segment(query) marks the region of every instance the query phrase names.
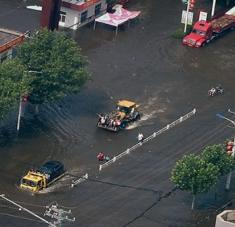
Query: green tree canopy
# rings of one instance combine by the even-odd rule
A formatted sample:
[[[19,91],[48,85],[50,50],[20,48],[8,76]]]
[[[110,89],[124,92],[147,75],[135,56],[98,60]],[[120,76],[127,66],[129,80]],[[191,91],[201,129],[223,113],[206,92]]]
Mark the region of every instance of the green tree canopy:
[[[61,32],[51,31],[43,29],[31,38],[24,42],[22,46],[19,49],[17,57],[22,63],[31,76],[29,100],[35,104],[39,104],[52,101],[58,99],[67,95],[79,92],[80,88],[87,80],[89,76],[86,70],[87,60],[82,56],[81,51],[76,42]]]
[[[234,158],[226,153],[225,148],[223,145],[213,145],[205,148],[202,153],[201,156],[205,162],[210,163],[218,167],[219,171],[219,174],[222,176],[227,174],[235,168],[235,163]]]
[[[180,160],[176,163],[176,165],[172,171],[171,180],[179,189],[188,191],[192,193],[193,197],[192,205],[192,209],[194,208],[195,198],[195,196],[199,193],[208,192],[211,188],[213,186],[217,183],[218,179],[218,176],[219,168],[211,163],[208,163],[204,160],[199,157],[201,156],[197,156],[193,154],[189,154],[191,155],[186,155]]]
[[[29,90],[28,85],[30,81],[30,79],[27,74],[24,74],[24,70],[25,70],[24,66],[17,60],[7,60],[0,64],[0,119],[3,119],[8,112],[12,109],[19,103],[21,96],[29,93]]]
[[[213,163],[208,163],[206,162],[198,156],[194,155],[195,154],[191,154],[189,155],[185,155],[182,159],[177,162],[175,167],[172,172],[171,180],[176,184],[176,186],[182,190],[190,191],[193,195],[200,193],[209,191],[212,186],[215,185],[218,179],[218,171],[219,171],[218,167],[212,164]]]

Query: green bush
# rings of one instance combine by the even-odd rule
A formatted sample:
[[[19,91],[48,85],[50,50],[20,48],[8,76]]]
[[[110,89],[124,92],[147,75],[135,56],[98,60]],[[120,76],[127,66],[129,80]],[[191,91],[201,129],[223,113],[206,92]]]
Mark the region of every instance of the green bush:
[[[192,29],[192,27],[193,26],[189,25],[188,24],[186,33],[184,33],[184,27],[181,27],[176,30],[172,35],[172,37],[177,39],[181,39],[186,35],[190,33]]]

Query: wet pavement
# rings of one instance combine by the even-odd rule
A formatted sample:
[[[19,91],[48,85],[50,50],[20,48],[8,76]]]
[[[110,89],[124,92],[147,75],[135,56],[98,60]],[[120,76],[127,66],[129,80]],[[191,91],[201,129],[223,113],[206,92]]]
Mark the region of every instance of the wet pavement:
[[[202,49],[193,49],[182,46],[181,41],[172,38],[171,34],[178,28],[183,4],[179,1],[157,0],[133,0],[130,9],[141,10],[141,17],[129,27],[121,27],[117,37],[111,28],[99,24],[94,32],[91,25],[69,33],[78,43],[89,60],[89,70],[93,77],[78,95],[65,98],[57,103],[40,107],[40,116],[34,117],[29,107],[18,136],[15,131],[16,125],[16,112],[12,114],[2,127],[1,139],[0,180],[0,192],[40,215],[44,213],[46,205],[55,200],[61,205],[71,209],[77,221],[63,226],[101,227],[105,226],[156,227],[214,227],[216,210],[234,197],[235,187],[235,175],[232,180],[231,192],[224,192],[225,178],[210,193],[199,195],[196,202],[196,210],[190,211],[192,197],[188,192],[172,191],[174,185],[169,181],[170,173],[176,161],[186,154],[200,152],[202,148],[210,144],[219,143],[232,136],[234,131],[226,122],[215,117],[216,113],[223,112],[232,119],[235,118],[226,112],[229,107],[234,108],[234,58],[235,54],[234,31]],[[29,193],[20,191],[17,186],[20,178],[30,167],[39,165],[50,159],[60,160],[64,163],[68,172],[75,176],[81,176],[88,171],[90,179],[70,189],[73,176],[67,177],[42,194],[33,196]],[[97,113],[110,111],[115,106],[115,102],[123,98],[130,99],[139,103],[143,117],[141,121],[129,129],[116,134],[96,128]],[[33,30],[38,27],[39,12],[24,9],[25,4],[32,5],[38,1],[0,0],[0,26],[22,31]],[[196,107],[198,112],[194,117],[158,137],[99,173],[96,155],[101,151],[111,156],[118,154],[136,143],[136,136],[140,131],[147,136]],[[0,208],[0,226],[47,226],[9,204],[1,201]],[[225,89],[225,95],[211,98],[207,97],[208,89],[220,83]]]

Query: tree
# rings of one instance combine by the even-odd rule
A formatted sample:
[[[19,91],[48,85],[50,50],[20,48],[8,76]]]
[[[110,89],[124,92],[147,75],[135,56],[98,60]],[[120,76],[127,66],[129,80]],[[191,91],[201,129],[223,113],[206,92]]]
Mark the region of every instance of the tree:
[[[89,77],[86,67],[87,62],[85,58],[82,56],[81,51],[76,42],[61,32],[50,31],[43,29],[38,32],[32,38],[25,41],[19,49],[17,57],[19,60],[29,73],[31,80],[29,85],[30,89],[29,97],[29,101],[34,104],[40,104],[56,100],[70,94],[78,93]]]
[[[233,170],[234,170],[235,166],[235,162],[233,157],[227,154],[223,145],[213,145],[205,148],[202,153],[201,156],[205,162],[210,163],[218,167],[219,171],[219,175],[222,176],[227,174]]]
[[[193,154],[189,154],[191,155],[185,155],[182,159],[177,162],[175,167],[173,168],[171,177],[171,181],[176,184],[177,187],[182,190],[190,191],[193,195],[193,199],[191,208],[194,209],[195,199],[196,195],[199,193],[208,192],[212,186],[213,186],[217,183],[219,170],[217,166],[213,165],[212,163],[208,163],[204,160],[200,158],[200,157]]]
[[[28,94],[30,89],[28,86],[30,79],[27,74],[24,73],[25,68],[23,66],[18,60],[7,60],[0,64],[0,119],[3,119],[11,110],[15,108],[18,104],[22,96],[23,95]]]

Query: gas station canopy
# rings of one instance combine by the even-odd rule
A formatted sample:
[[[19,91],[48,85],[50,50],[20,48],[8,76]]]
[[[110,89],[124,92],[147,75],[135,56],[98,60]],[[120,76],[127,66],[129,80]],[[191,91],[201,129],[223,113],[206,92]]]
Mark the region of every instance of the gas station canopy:
[[[95,19],[94,28],[95,29],[96,22],[107,24],[112,26],[116,27],[116,31],[117,33],[118,26],[126,22],[139,16],[140,12],[141,11],[129,11],[121,7],[123,6],[120,5],[116,5],[112,8],[116,11],[113,13],[107,13]]]

